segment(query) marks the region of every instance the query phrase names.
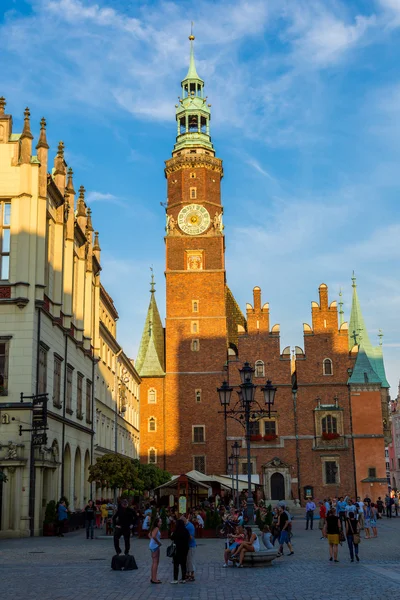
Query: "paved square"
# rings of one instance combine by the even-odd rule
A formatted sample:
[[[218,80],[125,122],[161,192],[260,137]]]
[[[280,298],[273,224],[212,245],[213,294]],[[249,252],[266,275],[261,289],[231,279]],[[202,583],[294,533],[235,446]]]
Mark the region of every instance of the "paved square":
[[[166,548],[168,541],[164,540],[159,576],[165,583],[157,586],[150,584],[150,558],[147,539],[133,540],[132,549],[139,567],[138,571],[114,572],[109,567],[114,550],[112,540],[86,540],[82,530],[67,535],[63,538],[37,538],[0,541],[0,566],[1,600],[14,600],[18,598],[25,600],[129,600],[135,598],[169,600],[174,598],[200,600],[314,600],[327,599],[378,600],[389,597],[400,598],[400,519],[379,520],[379,538],[361,541],[360,549],[361,563],[350,563],[347,544],[339,549],[339,564],[329,563],[327,542],[320,539],[319,530],[304,531],[304,520],[294,520],[294,556],[278,558],[270,568],[222,569],[223,540],[198,540],[196,583],[176,586],[169,585],[172,575],[171,560],[166,558]]]

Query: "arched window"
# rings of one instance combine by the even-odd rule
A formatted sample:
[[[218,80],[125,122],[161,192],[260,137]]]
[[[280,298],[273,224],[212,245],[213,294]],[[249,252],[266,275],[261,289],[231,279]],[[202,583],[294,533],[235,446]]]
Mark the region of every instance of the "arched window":
[[[260,377],[258,378],[265,377],[265,369],[264,362],[261,360],[257,360],[255,363],[255,377]]]
[[[323,360],[323,374],[326,375],[333,375],[333,367],[332,360],[328,358],[327,358]]]
[[[148,450],[148,463],[151,464],[155,464],[157,461],[157,450],[153,447]]]
[[[154,417],[150,417],[148,421],[148,431],[151,432],[156,432],[157,428],[156,418]]]
[[[199,340],[197,339],[193,339],[191,343],[191,350],[194,351],[199,351]]]
[[[325,433],[337,433],[337,419],[331,415],[326,415],[322,420],[322,432]]]
[[[152,388],[148,390],[148,403],[155,404],[157,400],[157,396],[156,391],[154,388]]]

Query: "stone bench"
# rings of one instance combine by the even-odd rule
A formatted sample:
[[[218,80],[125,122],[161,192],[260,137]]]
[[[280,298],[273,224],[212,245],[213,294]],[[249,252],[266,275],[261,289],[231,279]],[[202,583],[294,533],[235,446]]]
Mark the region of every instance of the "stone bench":
[[[272,549],[268,550],[264,549],[257,552],[246,552],[244,558],[243,566],[255,567],[258,566],[270,566],[275,558],[277,558],[278,552],[276,549]]]

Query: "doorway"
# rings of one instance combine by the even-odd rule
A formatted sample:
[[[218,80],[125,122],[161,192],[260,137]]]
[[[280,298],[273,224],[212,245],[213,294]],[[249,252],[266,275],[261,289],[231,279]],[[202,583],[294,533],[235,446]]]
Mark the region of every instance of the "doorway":
[[[280,472],[276,472],[272,474],[270,482],[271,488],[271,500],[285,500],[285,486],[284,477]]]

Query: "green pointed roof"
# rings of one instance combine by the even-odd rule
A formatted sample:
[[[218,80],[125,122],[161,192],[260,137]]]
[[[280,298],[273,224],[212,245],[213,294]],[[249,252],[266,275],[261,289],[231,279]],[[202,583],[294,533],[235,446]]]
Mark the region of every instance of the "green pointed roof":
[[[356,345],[358,346],[358,352],[353,372],[348,383],[380,383],[383,388],[388,388],[390,387],[386,377],[381,344],[375,347],[371,343],[362,313],[357,291],[356,278],[353,271],[352,283],[353,291],[351,314],[348,333],[349,351]]]
[[[194,52],[194,45],[193,43],[195,38],[192,34],[189,36],[190,44],[190,57],[188,73],[182,83],[183,84],[188,81],[196,81],[204,85],[204,81],[198,75],[195,63]]]
[[[151,289],[151,296],[143,332],[135,365],[136,369],[141,377],[161,376],[165,375],[164,344],[164,332],[155,297],[155,289],[154,278],[152,274]]]

